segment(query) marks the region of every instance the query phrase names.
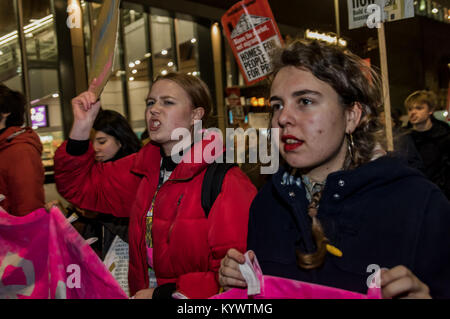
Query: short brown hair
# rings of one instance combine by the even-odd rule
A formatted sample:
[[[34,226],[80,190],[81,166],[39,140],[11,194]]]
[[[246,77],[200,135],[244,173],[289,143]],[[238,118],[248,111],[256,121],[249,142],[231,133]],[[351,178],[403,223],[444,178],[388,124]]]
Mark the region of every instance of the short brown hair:
[[[429,108],[430,111],[434,111],[436,107],[437,103],[437,97],[435,93],[431,91],[423,90],[418,90],[409,95],[405,100],[404,104],[406,109],[408,109],[415,104],[426,104]]]
[[[173,81],[181,87],[188,95],[194,108],[203,107],[206,112],[201,120],[206,121],[211,112],[212,108],[212,100],[210,92],[208,86],[199,78],[195,76],[182,73],[171,72],[165,75],[158,76],[153,83],[164,79]]]

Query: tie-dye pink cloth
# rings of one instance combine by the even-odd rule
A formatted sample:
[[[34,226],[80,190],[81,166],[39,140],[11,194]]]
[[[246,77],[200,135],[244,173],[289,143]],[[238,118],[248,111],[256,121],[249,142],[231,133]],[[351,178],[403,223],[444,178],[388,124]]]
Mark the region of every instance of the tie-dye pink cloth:
[[[234,288],[210,298],[211,299],[266,299],[381,299],[381,289],[374,287],[369,288],[367,294],[363,294],[351,291],[315,284],[285,278],[263,275],[256,257],[251,262],[247,252],[245,255],[246,259],[246,263],[240,267],[242,273],[248,285],[248,289]]]
[[[39,209],[23,217],[16,217],[0,211],[0,298],[33,298],[44,299],[51,298],[84,299],[102,298],[107,299],[124,299],[128,297],[91,248],[66,219],[57,207],[53,207],[49,213],[44,209]]]

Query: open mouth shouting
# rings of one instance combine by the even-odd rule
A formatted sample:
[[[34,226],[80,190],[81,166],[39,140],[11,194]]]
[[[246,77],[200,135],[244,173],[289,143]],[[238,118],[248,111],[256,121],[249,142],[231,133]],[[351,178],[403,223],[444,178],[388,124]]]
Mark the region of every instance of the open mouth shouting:
[[[298,139],[294,136],[290,135],[283,135],[281,139],[284,144],[284,151],[288,152],[291,151],[292,151],[300,147],[304,142],[304,141]]]
[[[154,119],[155,120],[150,120],[149,130],[151,131],[155,131],[159,129],[161,124],[162,123],[158,120]]]

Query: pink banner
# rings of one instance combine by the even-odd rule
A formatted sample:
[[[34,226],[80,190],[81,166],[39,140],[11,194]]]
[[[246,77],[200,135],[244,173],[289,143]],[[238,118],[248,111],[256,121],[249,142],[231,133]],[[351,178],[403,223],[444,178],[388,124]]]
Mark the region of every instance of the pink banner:
[[[23,217],[15,217],[0,210],[0,298],[15,299],[45,299],[50,298],[73,299],[123,299],[128,297],[91,248],[66,219],[59,209],[53,207],[49,213],[44,209],[37,210]]]
[[[275,276],[263,275],[256,257],[251,262],[247,251],[245,255],[246,260],[245,264],[240,266],[241,272],[247,283],[247,289],[235,288],[231,289],[223,293],[211,297],[210,299],[382,299],[381,289],[376,287],[376,280],[373,287],[369,287],[367,294],[363,294],[356,292],[315,284]]]

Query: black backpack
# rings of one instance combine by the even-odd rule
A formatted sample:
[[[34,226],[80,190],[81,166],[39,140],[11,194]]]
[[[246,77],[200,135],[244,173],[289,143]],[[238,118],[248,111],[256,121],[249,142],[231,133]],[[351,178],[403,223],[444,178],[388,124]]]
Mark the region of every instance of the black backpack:
[[[203,181],[202,185],[201,200],[202,207],[205,213],[206,218],[208,218],[211,209],[216,199],[220,193],[224,177],[230,168],[237,166],[235,163],[220,163],[212,162],[207,168]]]

